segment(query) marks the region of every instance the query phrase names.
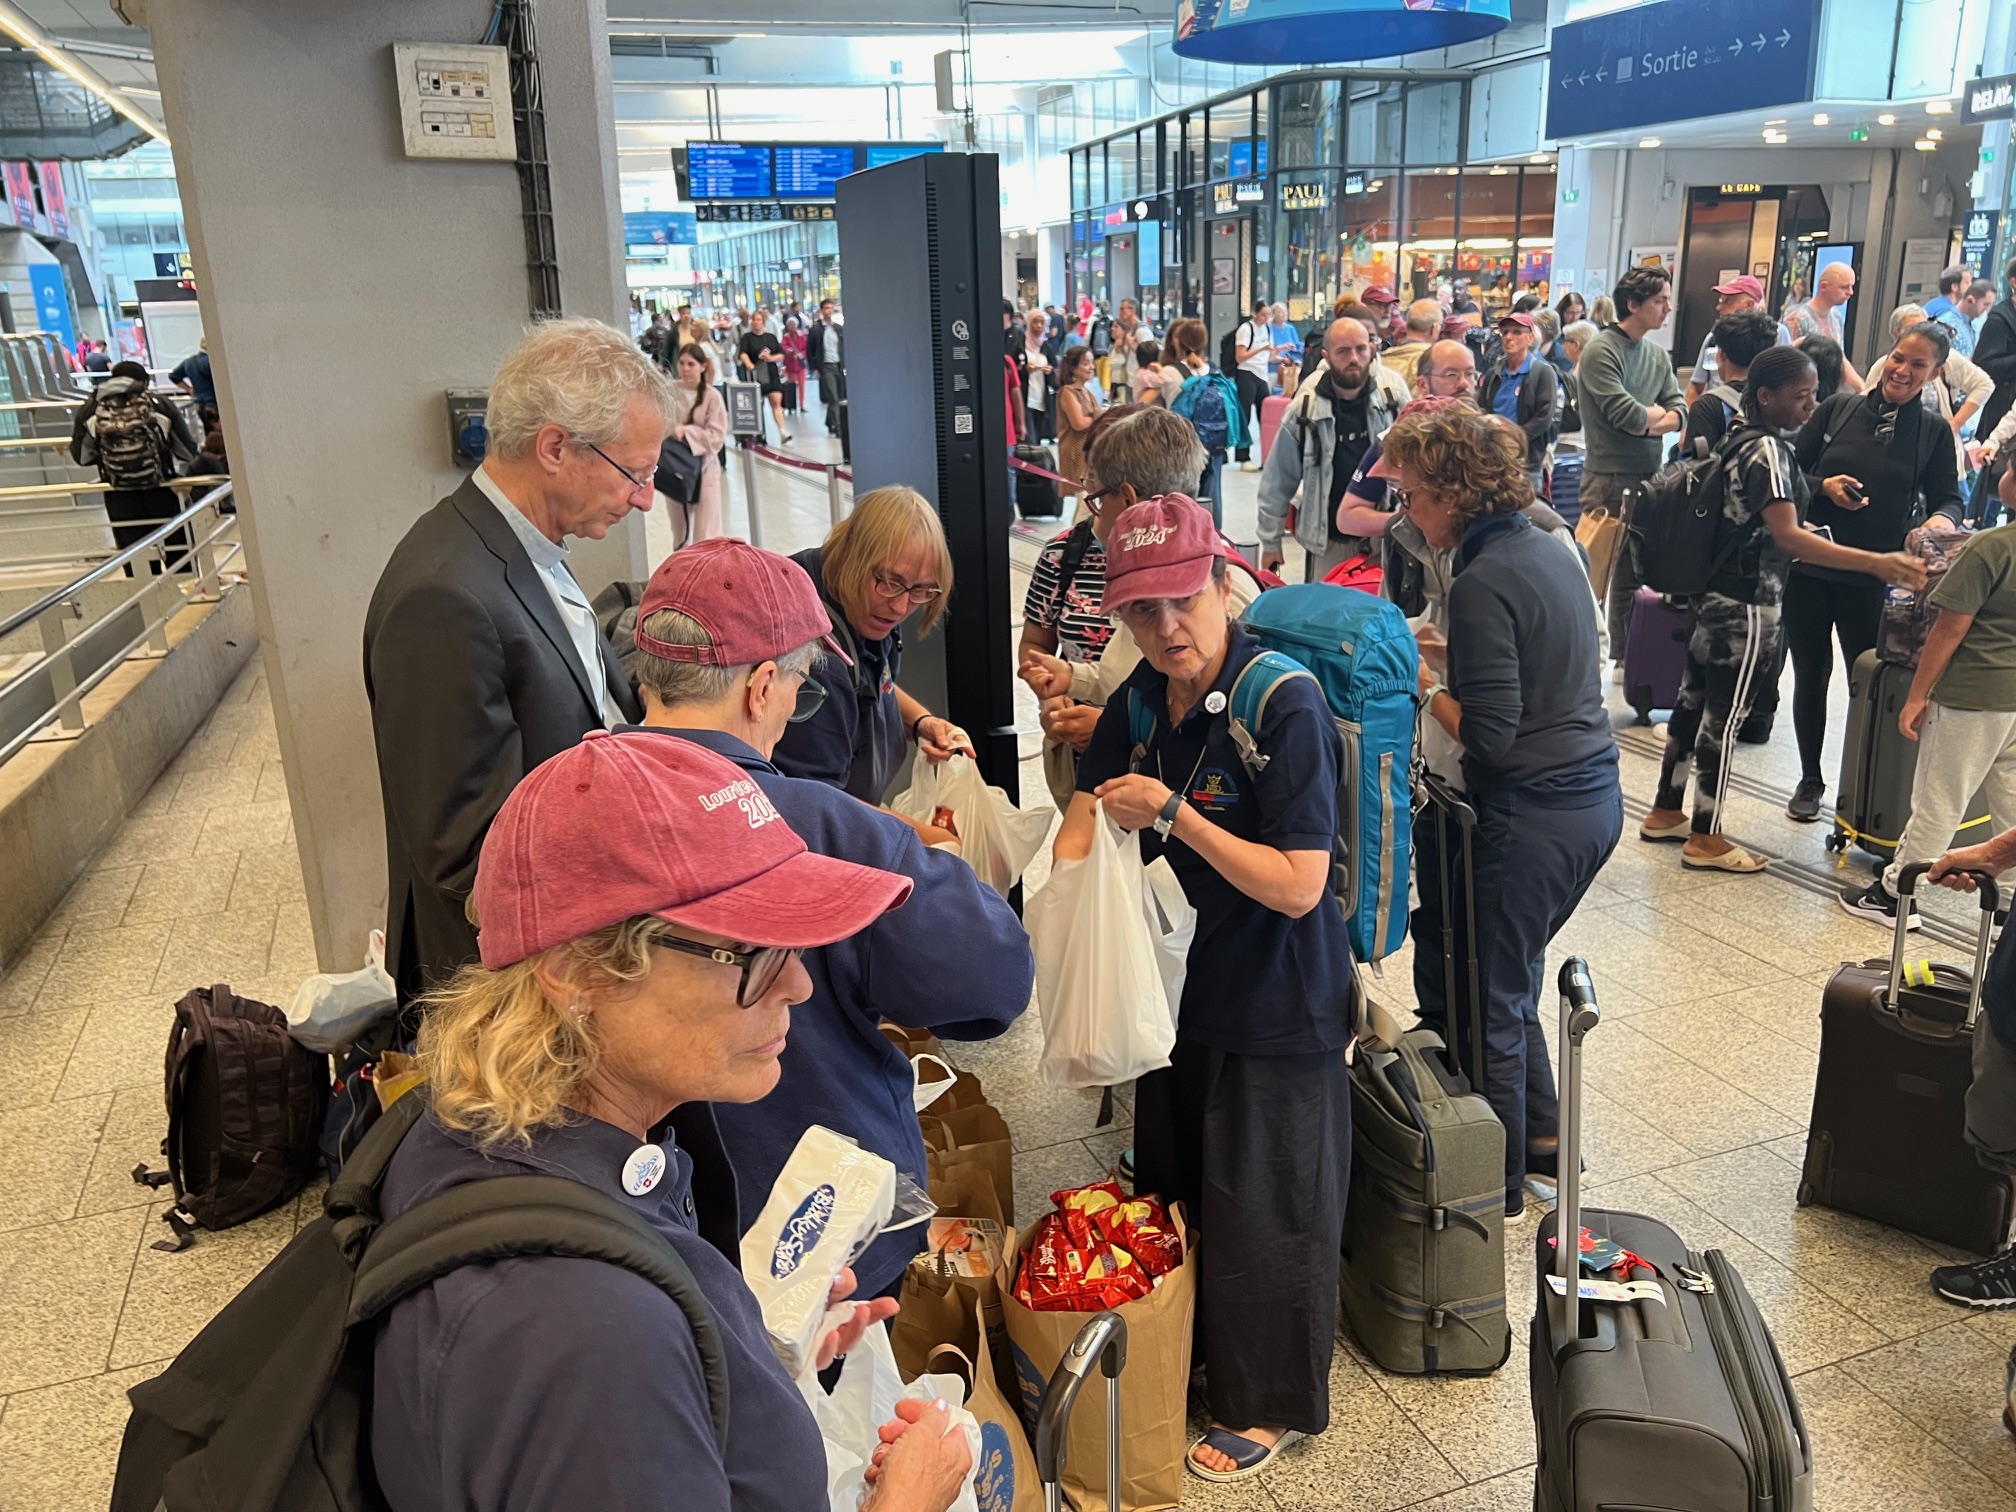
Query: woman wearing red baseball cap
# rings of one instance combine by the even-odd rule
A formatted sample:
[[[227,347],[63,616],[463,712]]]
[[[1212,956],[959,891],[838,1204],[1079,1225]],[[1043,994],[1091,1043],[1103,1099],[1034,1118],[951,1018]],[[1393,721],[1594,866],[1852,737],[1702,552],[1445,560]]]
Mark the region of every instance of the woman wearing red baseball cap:
[[[1288,1442],[1326,1429],[1350,1140],[1350,1083],[1344,1055],[1353,1030],[1352,965],[1344,917],[1330,885],[1343,743],[1319,685],[1305,674],[1273,684],[1250,761],[1236,747],[1226,714],[1236,679],[1262,648],[1230,615],[1224,548],[1208,513],[1180,493],[1135,504],[1120,515],[1109,534],[1104,607],[1131,630],[1144,659],[1108,702],[1078,767],[1078,787],[1054,846],[1059,863],[1087,856],[1101,814],[1140,835],[1144,860],[1166,854],[1198,914],[1170,1064],[1136,1083],[1136,1189],[1184,1202],[1199,1227],[1199,1343],[1212,1425],[1187,1456],[1191,1473],[1219,1482],[1257,1475]],[[1133,730],[1137,710],[1152,730],[1138,746]]]
[[[599,1260],[532,1254],[452,1271],[392,1307],[376,1343],[371,1457],[394,1512],[439,1508],[604,1507],[799,1511],[828,1499],[822,1434],[770,1346],[758,1306],[735,1266],[740,1226],[709,1103],[755,1101],[774,1087],[794,1005],[811,991],[798,953],[862,930],[910,893],[908,878],[811,853],[741,768],[689,742],[598,732],[530,773],[505,801],[483,845],[473,897],[481,956],[428,1002],[417,1049],[432,1102],[391,1159],[380,1201],[387,1220],[455,1186],[501,1176],[548,1175],[580,1183],[630,1208],[686,1262],[714,1319],[731,1408],[725,1448],[717,1446],[700,1348],[684,1307],[629,1270]],[[890,1444],[872,1505],[880,1512],[945,1512],[971,1461],[945,1413],[908,1407],[882,1434]],[[823,1343],[822,1366],[895,1307],[865,1303]]]

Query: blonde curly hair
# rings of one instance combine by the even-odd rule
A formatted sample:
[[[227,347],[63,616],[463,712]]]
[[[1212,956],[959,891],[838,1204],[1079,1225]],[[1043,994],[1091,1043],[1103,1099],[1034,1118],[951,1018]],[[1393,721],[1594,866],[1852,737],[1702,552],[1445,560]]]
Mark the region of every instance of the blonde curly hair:
[[[641,916],[608,926],[493,972],[476,963],[463,967],[450,982],[422,999],[423,1017],[415,1051],[428,1082],[436,1116],[449,1128],[473,1132],[485,1150],[506,1144],[529,1145],[532,1130],[565,1124],[570,1104],[598,1067],[602,1049],[593,1015],[577,1010],[580,993],[632,990],[650,970],[652,945],[671,930],[660,918]],[[542,967],[574,988],[567,1002],[556,1002],[538,979]]]

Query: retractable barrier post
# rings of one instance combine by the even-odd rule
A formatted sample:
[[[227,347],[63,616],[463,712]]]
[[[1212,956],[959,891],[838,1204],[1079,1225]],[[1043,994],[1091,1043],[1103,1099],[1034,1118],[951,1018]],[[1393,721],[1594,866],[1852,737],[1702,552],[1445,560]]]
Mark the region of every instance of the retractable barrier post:
[[[742,462],[742,473],[750,543],[760,548],[764,545],[758,505],[758,485],[755,453],[752,447],[745,443],[739,449]]]

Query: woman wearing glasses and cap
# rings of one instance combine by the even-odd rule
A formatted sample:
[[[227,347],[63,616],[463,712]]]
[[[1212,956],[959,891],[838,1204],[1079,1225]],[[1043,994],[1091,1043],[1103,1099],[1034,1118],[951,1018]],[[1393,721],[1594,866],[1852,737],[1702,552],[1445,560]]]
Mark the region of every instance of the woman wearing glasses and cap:
[[[1169,1066],[1140,1078],[1136,1090],[1136,1189],[1183,1201],[1199,1228],[1198,1335],[1212,1425],[1187,1456],[1191,1473],[1219,1482],[1256,1475],[1286,1443],[1327,1428],[1350,1135],[1350,1084],[1344,1055],[1353,1030],[1352,967],[1345,921],[1330,884],[1343,742],[1317,683],[1302,675],[1272,685],[1250,764],[1237,750],[1226,714],[1235,680],[1262,648],[1231,616],[1225,549],[1208,513],[1178,493],[1134,505],[1119,516],[1109,536],[1104,606],[1129,628],[1144,658],[1107,704],[1078,766],[1078,787],[1054,846],[1058,863],[1087,857],[1101,815],[1140,835],[1143,859],[1166,855],[1198,915]],[[1137,706],[1153,726],[1145,742],[1133,738]]]
[[[942,762],[957,750],[973,750],[966,731],[930,711],[898,686],[903,621],[921,609],[919,635],[929,634],[943,613],[953,582],[953,562],[935,509],[913,489],[895,484],[866,493],[821,546],[795,554],[827,605],[843,656],[828,657],[815,674],[828,690],[823,705],[809,720],[789,726],[773,754],[774,764],[786,775],[828,782],[871,804],[880,806],[911,742],[929,762]],[[925,835],[928,842],[951,838],[942,831]]]
[[[688,742],[598,732],[533,771],[506,800],[485,840],[473,898],[482,956],[431,998],[417,1047],[432,1103],[393,1156],[381,1193],[387,1219],[466,1182],[538,1174],[576,1181],[629,1207],[685,1260],[714,1319],[731,1408],[725,1449],[717,1446],[701,1355],[685,1307],[631,1271],[599,1260],[525,1255],[452,1271],[393,1306],[375,1345],[371,1451],[377,1478],[393,1511],[558,1507],[797,1512],[827,1503],[827,1467],[819,1428],[771,1348],[756,1301],[736,1269],[736,1214],[708,1104],[753,1102],[774,1088],[794,1006],[812,990],[799,953],[865,929],[911,892],[908,878],[810,853],[740,768]],[[869,1507],[878,1512],[943,1512],[960,1488],[971,1457],[943,1411],[905,1406],[888,1427]],[[894,1308],[866,1303],[822,1342],[822,1365]]]

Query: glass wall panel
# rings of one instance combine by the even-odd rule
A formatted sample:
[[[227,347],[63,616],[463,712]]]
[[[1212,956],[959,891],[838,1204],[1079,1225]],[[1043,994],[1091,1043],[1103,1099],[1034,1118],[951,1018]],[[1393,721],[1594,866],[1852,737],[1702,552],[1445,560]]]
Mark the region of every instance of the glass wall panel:
[[[1425,170],[1404,175],[1399,243],[1400,275],[1406,282],[1405,299],[1436,297],[1440,289],[1452,282],[1455,274],[1458,178],[1438,171]]]
[[[1070,153],[1071,189],[1070,205],[1073,210],[1083,210],[1087,205],[1088,153],[1082,149]]]
[[[1453,164],[1460,160],[1463,84],[1459,81],[1447,80],[1408,84],[1406,89],[1405,136],[1405,161],[1410,164]]]
[[[1556,169],[1549,167],[1522,169],[1522,188],[1515,281],[1517,293],[1534,293],[1547,303],[1552,303],[1552,262],[1555,205],[1558,185]]]
[[[1089,207],[1098,207],[1107,203],[1106,145],[1101,144],[1091,147],[1088,156],[1088,193],[1086,202]]]
[[[1397,218],[1399,183],[1397,176],[1354,170],[1343,175],[1344,192],[1338,197],[1337,228],[1337,273],[1330,295],[1357,294],[1376,283],[1398,288],[1397,260],[1399,236]]]
[[[1298,82],[1284,85],[1275,90],[1275,149],[1279,158],[1276,168],[1291,169],[1334,165],[1342,161],[1338,129],[1339,84],[1333,80]]]
[[[1209,142],[1208,175],[1212,182],[1232,177],[1232,149],[1235,141],[1250,139],[1252,110],[1250,97],[1214,105],[1210,110],[1208,133]],[[1250,141],[1247,154],[1250,161]]]
[[[1518,171],[1501,167],[1488,170],[1467,172],[1454,182],[1460,186],[1461,224],[1456,267],[1458,275],[1466,280],[1487,322],[1507,313],[1515,293],[1513,274],[1519,180]]]
[[[1348,100],[1346,147],[1349,161],[1383,166],[1401,163],[1403,107],[1401,82],[1367,79],[1347,80]]]
[[[1137,137],[1127,136],[1110,143],[1108,149],[1108,192],[1110,201],[1127,201],[1138,193],[1137,155]]]

